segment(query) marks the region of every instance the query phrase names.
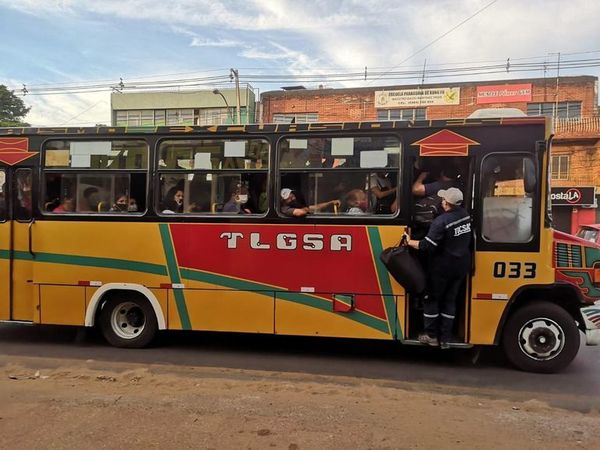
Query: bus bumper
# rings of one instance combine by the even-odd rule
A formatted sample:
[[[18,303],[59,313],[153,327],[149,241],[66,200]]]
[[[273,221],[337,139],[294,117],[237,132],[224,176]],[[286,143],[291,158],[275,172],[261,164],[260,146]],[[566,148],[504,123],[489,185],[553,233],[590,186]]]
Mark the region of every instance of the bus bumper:
[[[600,345],[600,300],[593,305],[581,308],[582,317],[583,317],[585,324],[586,345]]]

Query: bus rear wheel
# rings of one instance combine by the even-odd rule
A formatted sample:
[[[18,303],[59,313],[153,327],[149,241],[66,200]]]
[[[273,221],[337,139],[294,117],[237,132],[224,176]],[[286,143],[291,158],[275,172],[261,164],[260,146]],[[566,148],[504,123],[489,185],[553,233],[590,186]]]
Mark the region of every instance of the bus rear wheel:
[[[536,302],[519,309],[510,316],[503,332],[503,348],[506,356],[513,365],[524,371],[543,373],[552,373],[562,370],[574,359],[579,349],[580,341],[579,330],[572,316],[560,306],[549,302]]]
[[[157,321],[154,311],[148,301],[144,298],[140,298],[137,296],[115,296],[106,301],[102,308],[99,319],[101,331],[108,343],[116,347],[131,348],[143,348],[150,344],[154,338],[158,329]]]

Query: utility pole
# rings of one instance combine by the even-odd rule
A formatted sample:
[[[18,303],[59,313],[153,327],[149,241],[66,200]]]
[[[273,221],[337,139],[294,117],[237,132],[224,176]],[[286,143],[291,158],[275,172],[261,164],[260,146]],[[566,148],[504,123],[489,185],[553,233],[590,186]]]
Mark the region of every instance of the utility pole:
[[[559,88],[560,66],[561,56],[560,52],[558,52],[557,57],[557,64],[556,85],[555,99],[554,116],[554,124],[556,124],[556,121],[558,117],[559,95]]]
[[[234,78],[235,79],[236,89],[236,104],[237,120],[237,124],[241,124],[241,109],[240,102],[241,102],[240,98],[239,75],[238,70],[231,68],[230,71],[230,78]]]

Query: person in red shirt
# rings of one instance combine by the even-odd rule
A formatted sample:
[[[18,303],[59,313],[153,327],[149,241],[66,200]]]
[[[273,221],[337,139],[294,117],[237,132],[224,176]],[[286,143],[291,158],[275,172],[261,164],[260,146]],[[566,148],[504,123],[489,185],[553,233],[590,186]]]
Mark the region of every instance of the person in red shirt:
[[[52,211],[54,213],[67,213],[72,212],[75,210],[75,206],[74,201],[72,197],[65,196],[62,201],[61,204]]]

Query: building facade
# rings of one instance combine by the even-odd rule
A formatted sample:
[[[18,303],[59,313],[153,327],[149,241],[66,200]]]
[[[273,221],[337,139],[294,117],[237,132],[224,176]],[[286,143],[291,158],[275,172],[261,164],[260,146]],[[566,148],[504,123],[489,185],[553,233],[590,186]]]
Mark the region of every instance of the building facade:
[[[213,125],[238,123],[237,112],[237,89],[214,90],[167,92],[145,92],[125,93],[115,92],[111,94],[111,121],[113,126],[166,126],[189,125]],[[255,95],[251,88],[240,88],[240,118],[239,123],[255,123]]]
[[[575,76],[571,77],[522,79],[496,81],[410,85],[340,89],[301,89],[264,92],[261,96],[262,121],[266,123],[307,122],[321,122],[465,118],[477,110],[485,108],[516,108],[528,115],[545,115],[553,118],[555,136],[552,149],[553,216],[556,228],[568,232],[575,232],[580,224],[600,222],[597,197],[595,192],[600,185],[600,118],[598,114],[598,78],[593,76]]]

